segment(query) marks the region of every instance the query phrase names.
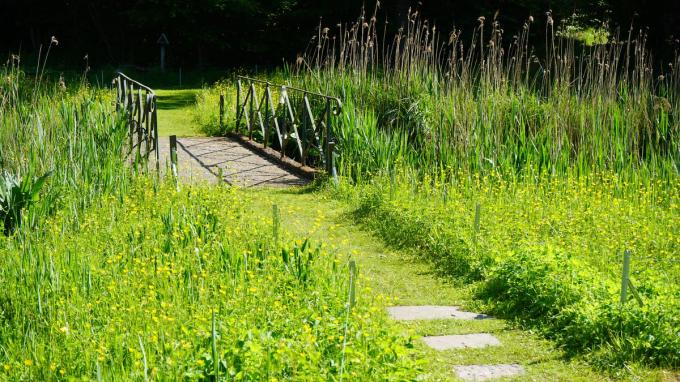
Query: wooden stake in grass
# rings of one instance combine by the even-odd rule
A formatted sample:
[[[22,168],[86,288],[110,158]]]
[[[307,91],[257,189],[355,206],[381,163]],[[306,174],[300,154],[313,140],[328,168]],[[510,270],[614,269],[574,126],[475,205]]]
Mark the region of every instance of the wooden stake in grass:
[[[219,108],[220,106],[219,113],[219,123],[220,131],[222,131],[224,126],[223,122],[225,107],[224,93],[221,93],[220,95]]]
[[[216,382],[219,379],[219,362],[217,350],[216,339],[216,328],[215,313],[213,308],[212,317],[212,328],[211,332],[212,352],[213,369]]]
[[[349,286],[348,301],[346,309],[346,316],[343,339],[342,356],[341,360],[340,375],[340,382],[344,381],[343,380],[346,348],[347,338],[347,333],[349,324],[349,320],[351,309],[355,303],[355,288],[356,268],[356,264],[354,260],[350,260],[349,264],[350,278]]]
[[[273,219],[273,238],[275,245],[278,245],[279,239],[279,235],[280,215],[279,210],[277,205],[275,203],[272,207]]]
[[[625,303],[627,298],[627,289],[629,280],[630,258],[631,254],[629,250],[625,250],[624,253],[623,266],[622,279],[621,288],[620,303],[622,307]]]
[[[475,209],[474,224],[474,234],[473,238],[475,247],[475,252],[477,249],[477,245],[480,228],[481,212],[481,207],[480,203],[476,203]]]
[[[144,376],[144,380],[146,381],[150,380],[148,378],[148,370],[147,359],[144,346],[140,336],[138,334],[138,337],[139,343],[143,358]]]
[[[177,155],[177,139],[176,135],[172,135],[169,137],[170,141],[170,148],[171,170],[176,184],[176,188],[179,189],[178,180],[178,175],[177,164],[178,160]]]

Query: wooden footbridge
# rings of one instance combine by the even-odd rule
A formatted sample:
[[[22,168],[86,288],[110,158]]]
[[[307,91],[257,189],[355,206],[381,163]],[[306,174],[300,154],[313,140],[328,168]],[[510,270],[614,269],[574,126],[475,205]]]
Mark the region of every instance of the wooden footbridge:
[[[244,187],[270,186],[277,187],[303,186],[319,174],[329,174],[335,177],[335,143],[333,137],[333,128],[342,106],[338,98],[283,85],[276,85],[269,82],[241,76],[237,78],[237,105],[231,120],[227,117],[224,96],[220,96],[220,126],[230,133],[222,137],[159,138],[157,116],[156,95],[152,89],[128,77],[121,72],[112,81],[117,93],[116,104],[118,110],[126,113],[129,131],[128,155],[133,163],[155,163],[157,169],[162,172],[170,168],[181,181],[192,181],[223,182]]]

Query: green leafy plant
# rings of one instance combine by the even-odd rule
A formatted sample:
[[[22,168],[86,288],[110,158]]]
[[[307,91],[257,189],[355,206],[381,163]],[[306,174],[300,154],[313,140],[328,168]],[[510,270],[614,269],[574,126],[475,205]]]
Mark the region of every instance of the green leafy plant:
[[[9,235],[18,227],[21,222],[22,211],[30,207],[30,205],[38,201],[39,194],[51,172],[49,172],[35,179],[30,176],[21,177],[5,170],[0,176],[0,219],[3,223],[4,231],[4,235]]]

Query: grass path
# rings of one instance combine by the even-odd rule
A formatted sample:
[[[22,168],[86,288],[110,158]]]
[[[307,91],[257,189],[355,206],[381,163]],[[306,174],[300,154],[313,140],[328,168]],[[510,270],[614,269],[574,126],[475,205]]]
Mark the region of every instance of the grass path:
[[[379,294],[389,297],[397,305],[458,305],[473,311],[477,307],[469,289],[464,286],[451,284],[431,274],[429,266],[402,252],[389,249],[368,232],[353,223],[350,212],[342,203],[319,193],[303,193],[292,190],[251,189],[247,195],[255,214],[271,219],[272,204],[277,204],[281,212],[281,224],[289,234],[299,237],[309,237],[315,241],[327,244],[331,250],[341,254],[351,255],[356,259],[360,273],[372,291],[357,298],[372,298]],[[439,381],[457,381],[452,370],[452,365],[518,363],[526,369],[526,375],[503,380],[566,381],[586,381],[607,380],[607,377],[598,374],[582,363],[565,360],[560,352],[549,342],[532,333],[514,328],[505,320],[491,319],[475,321],[437,320],[400,323],[404,331],[417,336],[480,333],[491,333],[500,339],[503,345],[496,347],[442,351],[436,351],[427,347],[420,341],[416,341],[416,347],[426,361],[424,365],[426,380]]]
[[[179,137],[190,137],[203,135],[198,127],[193,120],[191,109],[195,102],[195,96],[198,89],[154,89],[157,97],[159,132],[159,136],[164,137],[171,135],[176,135]]]

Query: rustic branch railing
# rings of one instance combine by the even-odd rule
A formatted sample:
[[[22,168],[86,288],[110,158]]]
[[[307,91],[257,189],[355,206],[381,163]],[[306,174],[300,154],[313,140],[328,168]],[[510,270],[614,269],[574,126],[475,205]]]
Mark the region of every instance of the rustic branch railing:
[[[112,82],[112,86],[116,89],[117,94],[116,99],[116,110],[120,112],[124,110],[127,115],[129,132],[129,150],[128,155],[135,155],[135,164],[141,159],[147,161],[152,153],[155,153],[156,167],[159,171],[160,163],[158,144],[157,101],[154,91],[150,88],[132,79],[120,72],[118,72]]]
[[[235,125],[236,132],[246,134],[251,141],[255,138],[265,146],[279,151],[282,157],[286,156],[299,162],[303,165],[313,167],[323,167],[332,177],[336,175],[333,157],[335,149],[335,143],[333,139],[333,118],[341,113],[342,103],[338,98],[293,87],[273,84],[269,82],[238,75]],[[273,94],[278,95],[278,103],[273,103]],[[221,99],[221,119],[224,106]],[[242,120],[246,123],[241,125]]]

